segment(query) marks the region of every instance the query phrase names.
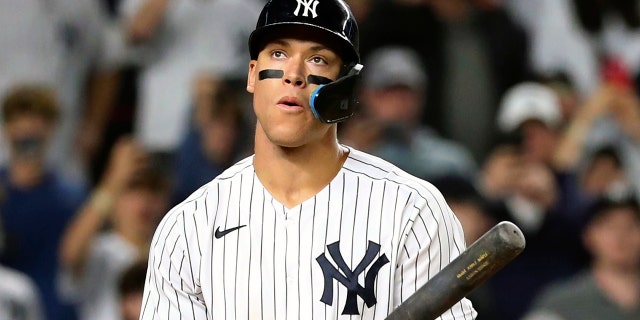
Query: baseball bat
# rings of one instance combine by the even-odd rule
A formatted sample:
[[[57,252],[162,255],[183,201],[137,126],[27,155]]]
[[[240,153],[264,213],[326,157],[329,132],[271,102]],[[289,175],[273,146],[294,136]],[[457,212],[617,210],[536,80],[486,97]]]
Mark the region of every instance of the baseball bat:
[[[524,250],[525,240],[523,233],[515,224],[507,221],[502,221],[489,230],[427,282],[392,312],[385,320],[431,320],[435,319],[451,307],[488,278],[492,276],[510,262]]]

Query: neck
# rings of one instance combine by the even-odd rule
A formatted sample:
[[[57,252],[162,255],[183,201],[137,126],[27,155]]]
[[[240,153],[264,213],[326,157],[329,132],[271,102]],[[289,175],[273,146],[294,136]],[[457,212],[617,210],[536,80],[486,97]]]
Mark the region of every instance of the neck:
[[[9,178],[12,184],[20,188],[29,188],[35,186],[41,182],[44,174],[44,169],[42,165],[35,163],[30,163],[14,161],[9,165]]]
[[[287,207],[292,208],[322,190],[334,178],[341,168],[348,155],[348,150],[338,144],[335,128],[321,139],[299,147],[284,147],[272,144],[261,130],[256,130],[256,134],[254,166],[259,179],[272,196]]]
[[[618,269],[603,267],[605,266],[596,266],[593,270],[594,277],[598,286],[608,297],[622,308],[626,310],[636,310],[640,304],[640,271],[636,268]]]

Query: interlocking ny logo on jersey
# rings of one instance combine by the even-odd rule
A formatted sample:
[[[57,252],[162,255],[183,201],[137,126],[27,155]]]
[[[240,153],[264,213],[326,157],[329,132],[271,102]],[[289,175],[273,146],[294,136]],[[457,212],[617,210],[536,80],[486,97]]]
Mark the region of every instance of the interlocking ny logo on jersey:
[[[309,16],[309,11],[312,15],[312,19],[317,17],[316,8],[319,2],[318,0],[297,0],[297,6],[294,12],[294,16],[298,16],[302,7],[304,8],[304,10],[302,14],[302,16],[307,17]]]
[[[364,257],[358,264],[355,270],[351,270],[346,263],[340,252],[339,245],[339,240],[327,246],[330,255],[340,270],[337,269],[329,262],[324,253],[316,258],[323,272],[324,278],[324,289],[320,301],[328,305],[332,305],[333,297],[333,278],[346,287],[348,291],[344,308],[342,312],[343,315],[359,315],[357,300],[358,296],[363,299],[367,307],[371,307],[376,304],[377,300],[374,292],[374,284],[380,268],[389,262],[388,258],[383,254],[373,263],[375,257],[380,251],[380,245],[369,240],[368,247]],[[358,278],[370,264],[371,265],[368,271],[365,275],[365,287],[361,286],[358,282]]]

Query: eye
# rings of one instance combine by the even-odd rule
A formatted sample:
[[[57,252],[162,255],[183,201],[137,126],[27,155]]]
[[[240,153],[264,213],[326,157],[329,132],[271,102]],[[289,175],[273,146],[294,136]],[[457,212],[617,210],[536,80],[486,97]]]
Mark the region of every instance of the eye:
[[[319,56],[315,56],[311,58],[310,61],[315,64],[319,64],[326,65],[327,63],[327,61],[323,58]]]
[[[273,52],[272,50],[271,56],[276,59],[282,59],[286,57],[286,55],[283,51],[279,50],[274,50]]]

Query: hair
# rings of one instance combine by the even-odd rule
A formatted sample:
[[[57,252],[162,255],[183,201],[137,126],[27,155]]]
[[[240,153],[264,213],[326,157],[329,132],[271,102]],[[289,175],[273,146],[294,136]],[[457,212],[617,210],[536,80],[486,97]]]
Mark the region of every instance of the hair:
[[[147,260],[141,260],[134,263],[124,270],[122,274],[120,275],[118,283],[118,294],[122,297],[128,294],[138,293],[142,293],[144,290],[144,286],[146,277],[147,267]]]
[[[238,91],[230,84],[225,82],[221,82],[212,98],[212,102],[210,111],[210,116],[214,118],[225,118],[232,119],[236,124],[241,125],[245,119],[245,115]]]
[[[45,85],[31,84],[26,84],[12,88],[5,96],[2,106],[2,112],[3,122],[7,123],[12,121],[18,117],[26,115],[33,115],[41,117],[50,124],[56,123],[59,117],[60,107],[54,90],[50,87]]]
[[[612,160],[616,167],[620,168],[623,167],[622,161],[618,152],[614,145],[605,145],[593,151],[591,155],[589,163],[589,167],[592,167],[595,161],[599,159],[603,159],[604,158]]]
[[[620,195],[604,195],[597,198],[587,207],[583,225],[588,226],[601,220],[601,218],[605,216],[613,210],[621,208],[627,208],[633,210],[637,219],[640,220],[640,204],[635,196],[629,193],[630,194]]]
[[[431,183],[439,189],[442,194],[448,201],[461,202],[472,201],[482,205],[484,201],[481,194],[474,185],[471,177],[460,174],[454,174],[447,174],[440,176],[431,179]]]
[[[155,193],[165,193],[169,191],[170,187],[170,179],[165,176],[167,175],[157,168],[151,165],[146,167],[139,170],[133,174],[129,181],[127,185],[127,189],[132,190],[136,189],[137,190],[149,190]]]
[[[253,143],[252,129],[248,115],[241,94],[245,91],[240,91],[239,87],[231,81],[225,80],[219,83],[211,99],[211,104],[208,115],[211,118],[207,120],[217,119],[221,121],[234,124],[237,137],[233,149],[233,154],[238,154],[246,151],[248,146]]]

